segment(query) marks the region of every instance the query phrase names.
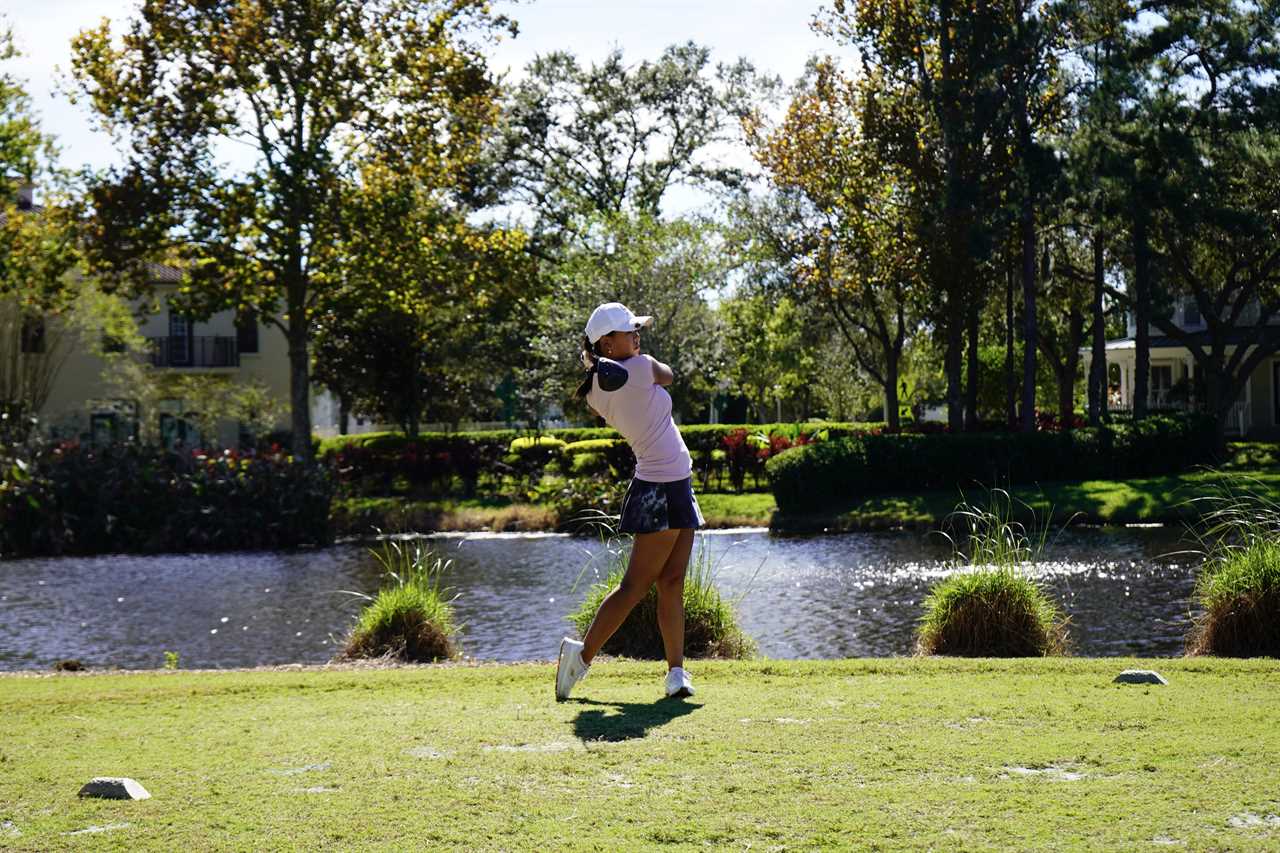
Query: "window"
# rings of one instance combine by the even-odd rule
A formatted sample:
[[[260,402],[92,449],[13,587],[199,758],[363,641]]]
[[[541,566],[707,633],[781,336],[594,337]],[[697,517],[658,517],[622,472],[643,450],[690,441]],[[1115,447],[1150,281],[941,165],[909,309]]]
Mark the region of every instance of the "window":
[[[1202,324],[1202,317],[1200,313],[1198,304],[1193,296],[1185,300],[1184,305],[1184,326],[1197,326]]]
[[[21,352],[29,354],[37,354],[46,352],[45,325],[43,318],[29,318],[24,319],[21,331]]]
[[[258,323],[254,316],[242,316],[237,318],[237,347],[239,353],[259,353],[259,346]]]

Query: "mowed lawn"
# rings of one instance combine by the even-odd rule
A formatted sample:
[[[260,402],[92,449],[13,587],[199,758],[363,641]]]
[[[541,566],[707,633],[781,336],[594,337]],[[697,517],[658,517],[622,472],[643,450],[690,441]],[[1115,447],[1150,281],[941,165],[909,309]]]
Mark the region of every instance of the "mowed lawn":
[[[598,663],[573,702],[555,703],[550,664],[0,677],[0,845],[17,849],[224,850],[320,849],[459,850],[808,849],[1276,849],[1280,844],[1280,663],[1272,661],[1066,659],[1010,661],[892,659],[812,662],[693,663],[698,695],[687,701],[659,699],[660,664],[611,661]],[[154,795],[141,803],[77,799],[77,789],[93,775],[132,776]],[[1131,666],[1158,667],[1169,686],[1113,685],[1112,676]]]

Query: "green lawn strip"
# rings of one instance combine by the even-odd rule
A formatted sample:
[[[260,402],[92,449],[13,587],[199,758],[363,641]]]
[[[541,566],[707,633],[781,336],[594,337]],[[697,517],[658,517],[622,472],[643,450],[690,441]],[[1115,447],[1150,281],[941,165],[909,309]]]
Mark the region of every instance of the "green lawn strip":
[[[676,848],[1139,849],[1170,843],[1193,849],[1270,850],[1280,843],[1280,735],[1273,712],[1280,704],[1280,664],[1274,661],[1065,659],[1022,660],[892,659],[812,662],[694,663],[699,694],[688,702],[661,700],[659,664],[603,661],[579,689],[581,700],[553,702],[551,664],[372,669],[1,677],[0,822],[3,844],[25,850],[94,849],[475,849],[617,850],[669,845]],[[98,774],[135,777],[154,797],[142,802],[79,800],[78,786]],[[1115,685],[1113,675],[1132,666],[1159,668],[1169,686]],[[127,826],[84,837],[64,834],[121,823]]]
[[[1042,520],[1051,514],[1054,526],[1071,522],[1106,524],[1188,522],[1198,517],[1194,499],[1216,494],[1228,478],[1247,478],[1247,488],[1280,497],[1280,469],[1239,469],[1222,472],[1203,470],[1127,481],[1100,480],[1022,485],[1008,489],[1028,520],[1027,506]],[[963,500],[985,506],[989,490],[975,486],[965,489],[931,491],[912,494],[879,494],[834,503],[824,512],[785,516],[776,514],[776,502],[770,492],[730,493],[704,490],[696,495],[709,528],[769,526],[779,532],[836,532],[901,527],[936,528]],[[426,531],[467,530],[547,530],[555,528],[555,515],[548,506],[497,499],[417,501],[395,497],[346,499],[334,502],[334,523],[340,535],[364,535],[377,529]]]
[[[1280,496],[1280,472],[1255,470],[1225,473],[1202,471],[1125,481],[1098,480],[1078,482],[1058,482],[1017,486],[1006,489],[1014,499],[1018,520],[1027,521],[1033,512],[1038,520],[1050,519],[1053,526],[1069,523],[1123,524],[1130,523],[1176,523],[1193,521],[1201,511],[1192,501],[1217,494],[1230,477],[1246,476],[1248,489]],[[836,503],[826,512],[791,516],[775,515],[770,525],[779,532],[849,531],[901,526],[937,527],[962,501],[985,507],[990,490],[976,486],[966,489],[924,492],[912,495],[877,495]]]

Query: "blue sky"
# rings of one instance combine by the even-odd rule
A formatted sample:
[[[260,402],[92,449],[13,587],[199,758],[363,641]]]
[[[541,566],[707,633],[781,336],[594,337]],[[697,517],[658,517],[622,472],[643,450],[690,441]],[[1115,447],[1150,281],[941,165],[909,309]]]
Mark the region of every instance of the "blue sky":
[[[654,57],[668,44],[692,40],[712,48],[714,59],[727,62],[744,55],[760,69],[780,75],[788,84],[799,76],[809,55],[828,50],[830,45],[810,30],[809,23],[821,4],[818,0],[651,0],[642,3],[614,0],[537,0],[531,3],[498,2],[496,7],[520,21],[520,36],[499,46],[492,59],[493,68],[517,73],[535,54],[568,48],[583,59],[598,59],[617,46],[630,61]],[[123,21],[136,5],[128,0],[0,0],[0,11],[25,55],[9,69],[25,79],[45,129],[58,139],[64,167],[103,166],[114,160],[110,138],[95,132],[85,107],[71,105],[57,90],[58,73],[69,68],[69,41],[77,32],[105,17]]]

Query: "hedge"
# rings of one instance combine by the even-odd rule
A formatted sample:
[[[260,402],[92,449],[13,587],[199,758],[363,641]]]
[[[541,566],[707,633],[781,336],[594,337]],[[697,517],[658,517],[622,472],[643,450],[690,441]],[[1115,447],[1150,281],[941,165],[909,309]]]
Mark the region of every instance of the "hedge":
[[[419,493],[473,495],[482,489],[499,490],[504,480],[532,485],[548,466],[565,462],[560,469],[572,473],[572,462],[561,452],[551,453],[548,448],[564,441],[569,448],[587,442],[606,442],[588,451],[602,454],[610,476],[627,478],[636,464],[630,450],[613,429],[572,429],[546,430],[537,435],[552,441],[533,445],[534,432],[511,430],[446,433],[423,433],[412,439],[400,433],[374,433],[326,439],[320,445],[320,457],[335,463],[340,485],[349,492],[364,495],[385,495],[397,492],[397,484]],[[742,432],[759,438],[766,448],[783,438],[788,445],[801,435],[824,439],[860,434],[882,427],[878,424],[816,422],[800,424],[731,425],[686,425],[679,427],[693,458],[695,472],[704,486],[712,475],[721,476],[726,465],[736,485],[732,460],[725,460],[726,438]],[[764,458],[753,456],[743,470],[758,477],[763,477]],[[596,460],[581,466],[605,476],[605,466]],[[519,452],[534,447],[540,449],[531,453]]]
[[[1077,481],[1091,479],[1120,479],[1171,473],[1214,460],[1219,446],[1212,418],[1192,415],[1151,417],[1140,421],[1060,432],[927,434],[867,434],[799,447],[771,458],[767,465],[768,480],[781,512],[815,510],[829,503],[881,492],[911,492],[983,485],[989,487],[1049,481]]]
[[[328,466],[296,462],[284,454],[242,455],[229,451],[212,456],[196,451],[180,454],[132,443],[98,447],[71,442],[20,448],[0,446],[0,554],[7,557],[70,554],[267,549],[329,544],[332,540],[329,516],[333,485]]]

